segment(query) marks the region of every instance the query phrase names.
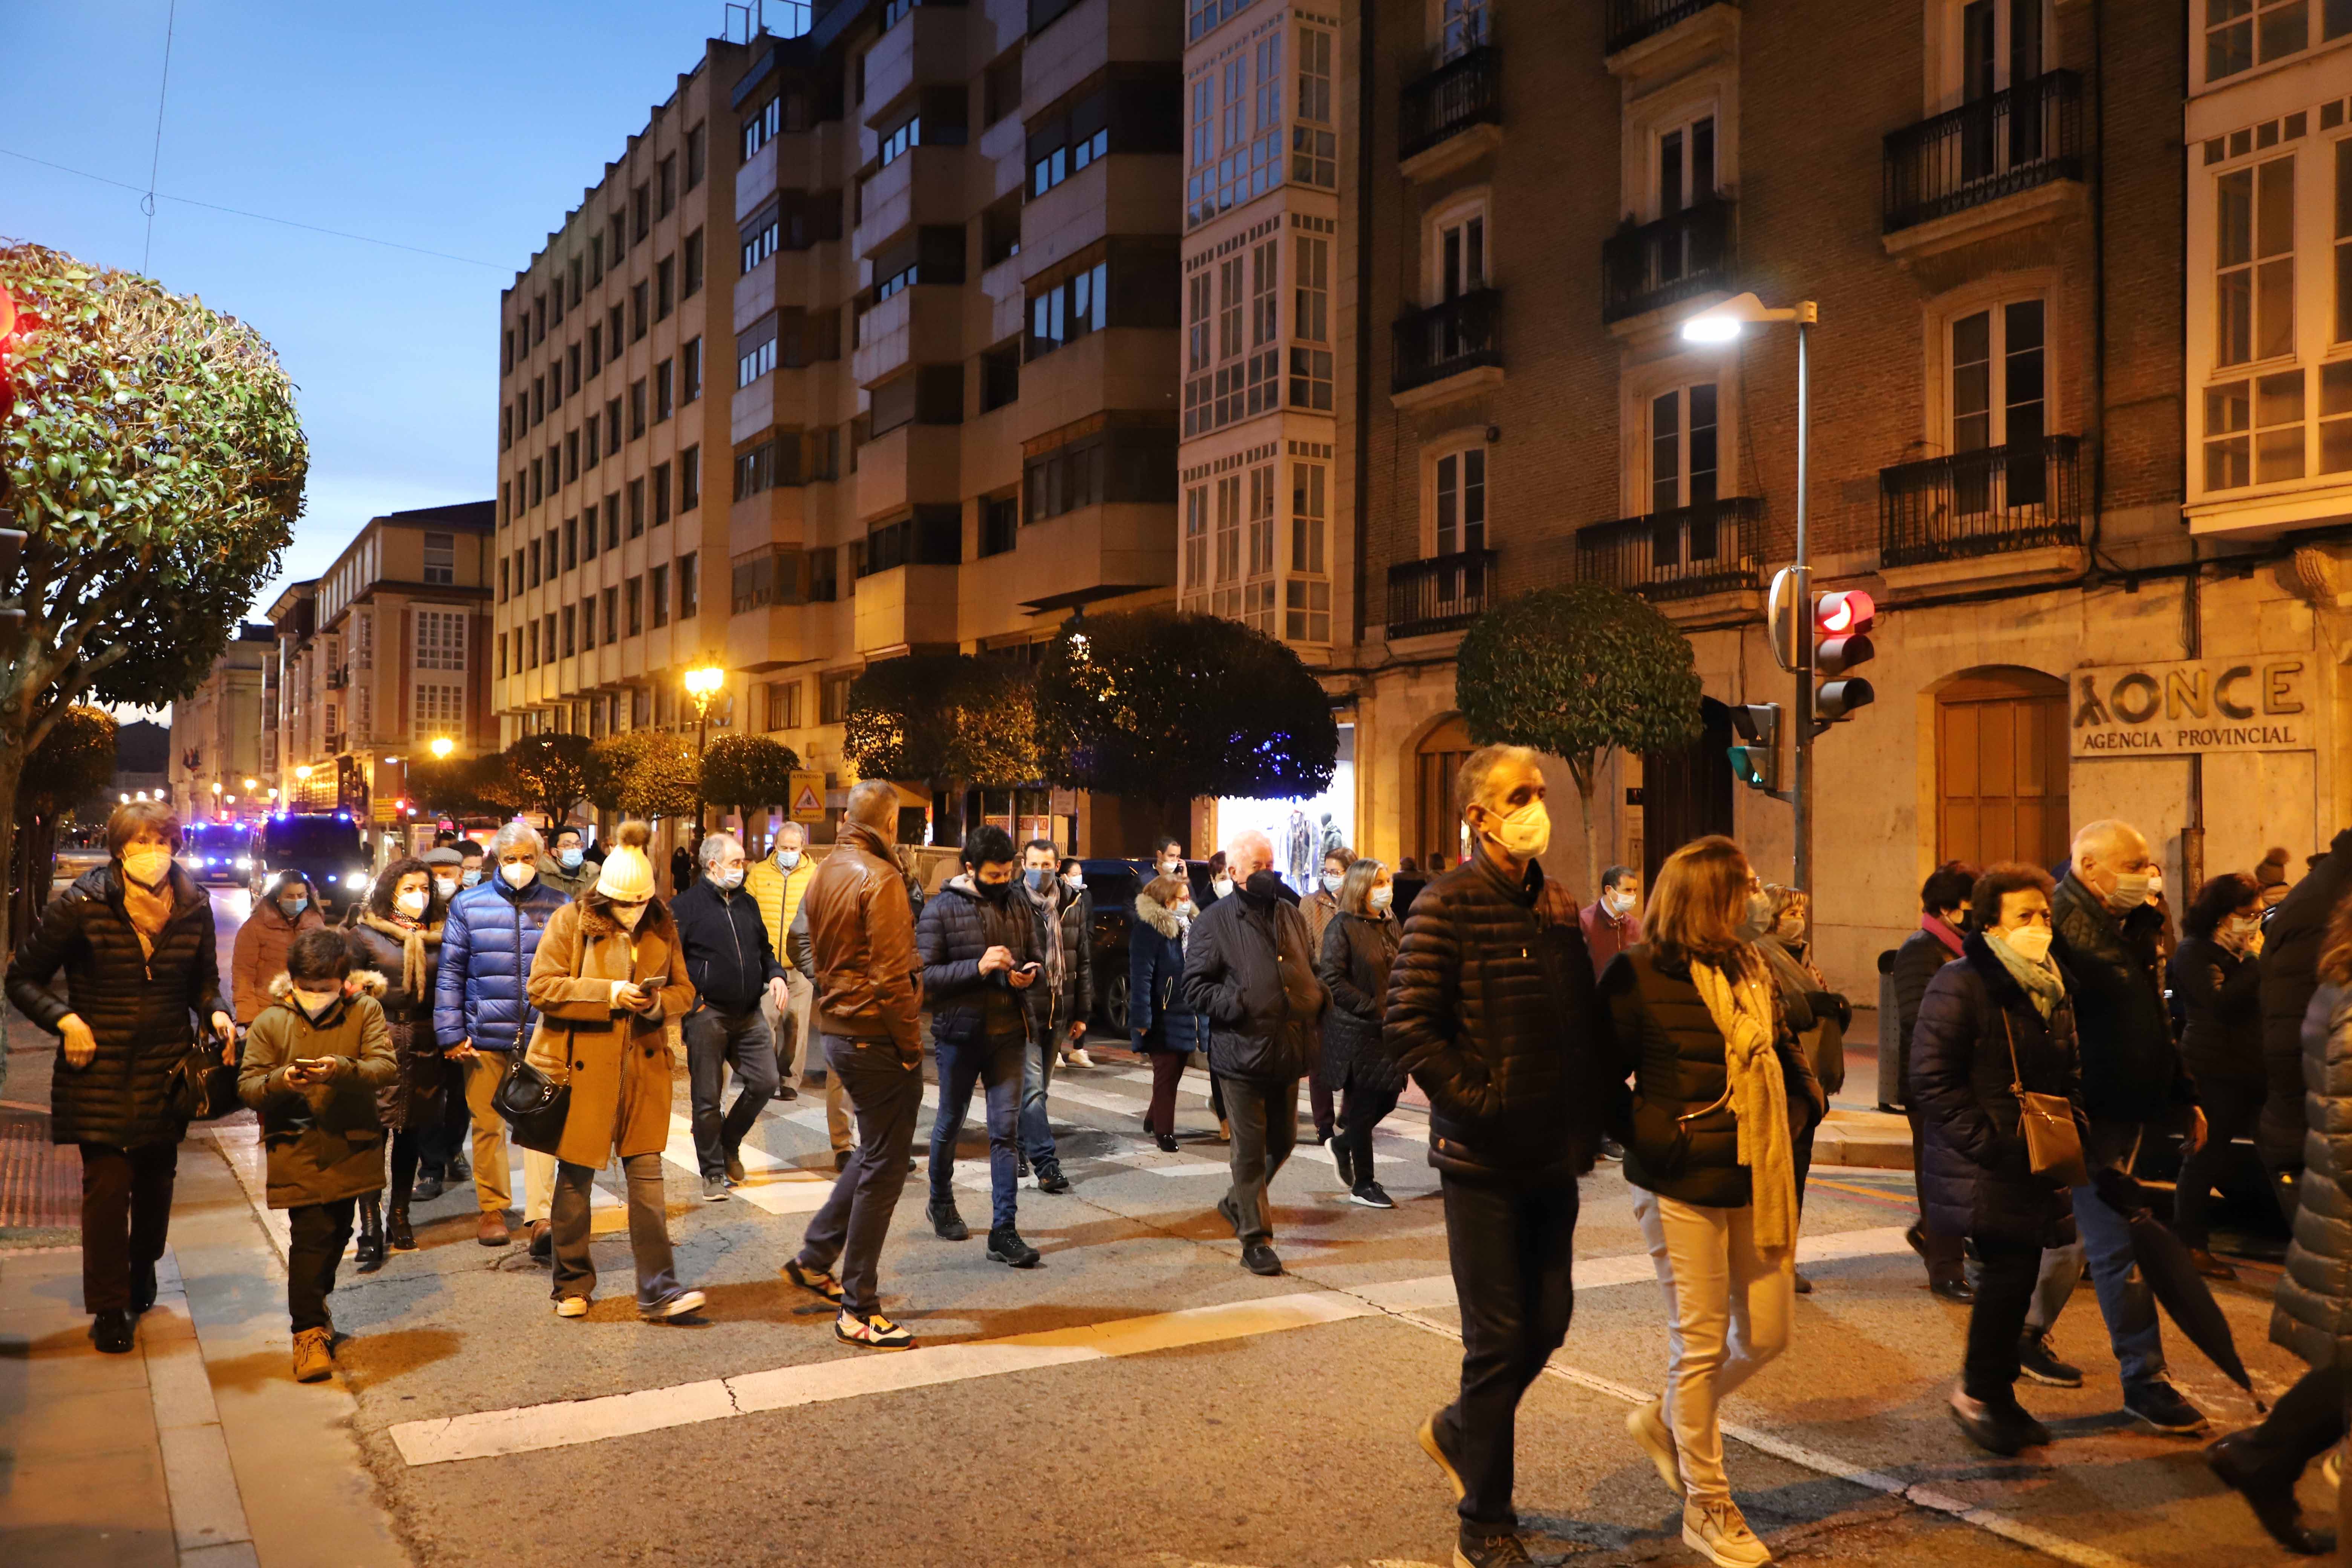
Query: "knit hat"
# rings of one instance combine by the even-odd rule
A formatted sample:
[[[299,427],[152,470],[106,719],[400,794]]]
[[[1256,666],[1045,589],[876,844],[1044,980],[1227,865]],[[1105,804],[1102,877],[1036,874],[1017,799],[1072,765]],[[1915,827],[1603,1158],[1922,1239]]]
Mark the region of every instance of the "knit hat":
[[[649,826],[641,821],[621,825],[599,875],[594,890],[609,899],[625,903],[641,902],[653,897],[656,890],[655,872],[646,849],[650,841]]]
[[[2284,847],[2274,847],[2268,851],[2261,863],[2255,868],[2254,875],[2259,887],[2282,886],[2287,882],[2286,869],[2288,852]]]

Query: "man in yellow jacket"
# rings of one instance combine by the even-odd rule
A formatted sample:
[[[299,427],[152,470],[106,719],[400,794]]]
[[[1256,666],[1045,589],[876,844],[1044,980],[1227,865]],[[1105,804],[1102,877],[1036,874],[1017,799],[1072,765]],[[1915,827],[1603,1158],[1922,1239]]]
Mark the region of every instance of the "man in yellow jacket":
[[[786,936],[814,870],[814,858],[807,853],[804,827],[798,822],[787,821],[778,829],[768,854],[748,870],[745,886],[759,910],[779,959],[785,964],[788,1006],[780,1010],[768,1001],[761,1004],[776,1046],[781,1100],[797,1099],[811,1058],[809,1024],[813,997],[812,979],[793,965]],[[824,1091],[829,1138],[839,1165],[854,1144],[847,1096],[829,1072]]]

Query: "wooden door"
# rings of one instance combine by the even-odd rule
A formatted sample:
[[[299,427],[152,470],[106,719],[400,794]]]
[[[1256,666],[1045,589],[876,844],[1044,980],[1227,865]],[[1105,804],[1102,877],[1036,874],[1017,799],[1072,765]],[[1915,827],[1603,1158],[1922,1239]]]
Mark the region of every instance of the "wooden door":
[[[1443,856],[1450,868],[1464,854],[1460,801],[1456,792],[1457,774],[1472,748],[1465,722],[1457,715],[1440,723],[1423,739],[1414,752],[1414,823],[1407,848],[1425,872],[1432,869],[1432,856]]]
[[[1994,669],[1968,674],[1937,695],[1937,860],[1959,859],[1980,868],[2013,858],[2048,868],[2062,868],[2067,859],[2069,837],[2065,687],[2056,679],[2025,669]]]
[[[1714,700],[1701,699],[1701,731],[1697,739],[1683,748],[1644,753],[1643,771],[1643,869],[1645,888],[1654,886],[1657,868],[1671,852],[1694,839],[1712,834],[1734,834],[1734,784],[1727,751],[1736,741],[1727,708]]]

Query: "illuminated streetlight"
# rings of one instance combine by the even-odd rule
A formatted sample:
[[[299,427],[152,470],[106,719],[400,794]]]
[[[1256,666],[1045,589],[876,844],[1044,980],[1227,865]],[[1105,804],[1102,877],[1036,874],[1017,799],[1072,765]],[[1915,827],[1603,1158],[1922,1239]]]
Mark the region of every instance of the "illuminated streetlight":
[[[215,779],[211,784],[211,792],[216,796],[221,795],[223,790],[223,784]]]
[[[245,791],[249,795],[256,792],[259,787],[257,780],[252,777],[246,777],[243,782]]]
[[[123,793],[119,795],[120,804],[130,804],[131,796],[127,793]]]
[[[435,738],[429,744],[429,749],[433,756],[437,760],[446,760],[455,749],[455,743],[449,737],[440,736]]]
[[[313,770],[310,764],[301,764],[296,768],[295,773],[298,782],[307,782],[311,776]]]
[[[698,795],[694,839],[698,846],[703,833],[703,820],[706,809],[700,779],[700,760],[707,748],[707,725],[708,709],[712,699],[723,688],[726,679],[725,669],[712,664],[686,669],[682,677],[685,689],[695,700],[698,713]]]

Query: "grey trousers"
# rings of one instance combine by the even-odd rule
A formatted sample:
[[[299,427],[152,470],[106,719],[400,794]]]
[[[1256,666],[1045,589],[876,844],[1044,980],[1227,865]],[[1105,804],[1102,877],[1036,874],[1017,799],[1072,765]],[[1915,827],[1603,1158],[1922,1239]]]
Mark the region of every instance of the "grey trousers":
[[[1226,1200],[1235,1218],[1236,1237],[1244,1244],[1272,1237],[1271,1212],[1267,1195],[1270,1184],[1294,1148],[1297,1133],[1298,1079],[1281,1083],[1227,1079],[1223,1085],[1231,1125],[1230,1165],[1233,1182]]]
[[[635,1301],[641,1311],[651,1310],[679,1292],[667,1226],[662,1155],[649,1152],[620,1158],[626,1180],[626,1211],[636,1278]],[[597,1277],[591,1258],[591,1194],[593,1168],[559,1162],[551,1201],[551,1226],[554,1262],[553,1299],[593,1296]]]
[[[799,1259],[804,1268],[833,1272],[837,1260],[845,1310],[865,1317],[878,1310],[878,1258],[906,1181],[909,1152],[921,1100],[922,1079],[919,1063],[908,1068],[892,1043],[825,1036],[824,1041],[829,1075],[841,1080],[856,1112],[858,1146],[806,1229]]]

